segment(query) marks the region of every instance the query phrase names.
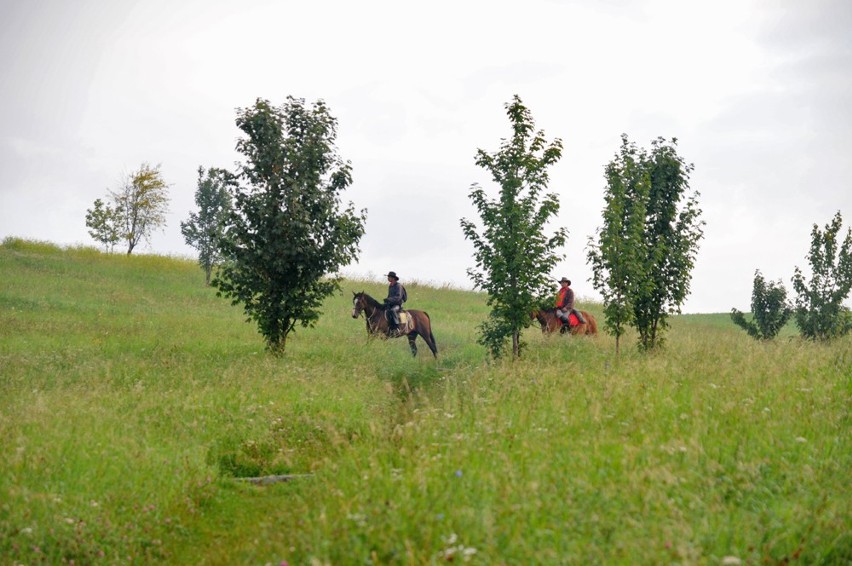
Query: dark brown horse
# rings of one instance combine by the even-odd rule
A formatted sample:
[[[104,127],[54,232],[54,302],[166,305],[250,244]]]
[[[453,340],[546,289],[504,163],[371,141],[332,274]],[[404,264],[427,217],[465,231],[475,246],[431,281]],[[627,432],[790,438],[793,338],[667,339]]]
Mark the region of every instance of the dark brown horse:
[[[352,318],[358,318],[363,311],[366,321],[366,327],[369,335],[389,338],[394,337],[407,336],[412,355],[416,357],[417,351],[415,340],[418,335],[423,339],[435,357],[437,357],[437,347],[434,336],[431,330],[431,323],[429,315],[425,311],[413,310],[406,310],[400,315],[407,315],[411,319],[406,323],[401,322],[398,333],[394,335],[389,335],[389,324],[387,318],[387,310],[384,305],[364,292],[354,293]]]
[[[541,327],[543,333],[563,332],[564,323],[556,314],[556,308],[550,308],[548,309],[536,310],[531,313],[531,318],[537,319]],[[586,321],[586,323],[578,323],[571,326],[567,331],[574,335],[597,335],[597,326],[596,319],[591,314],[581,309],[580,312]],[[572,320],[577,319],[574,316]]]

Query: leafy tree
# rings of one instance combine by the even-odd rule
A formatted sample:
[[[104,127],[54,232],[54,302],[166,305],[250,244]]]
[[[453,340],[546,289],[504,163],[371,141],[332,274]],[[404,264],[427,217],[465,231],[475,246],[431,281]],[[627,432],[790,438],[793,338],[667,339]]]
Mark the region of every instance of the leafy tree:
[[[837,237],[842,227],[842,214],[838,211],[822,232],[814,223],[811,234],[811,249],[806,257],[811,265],[812,276],[808,283],[800,270],[796,266],[792,282],[796,292],[795,319],[802,336],[814,340],[828,340],[848,333],[852,327],[852,316],[843,303],[852,288],[852,228],[848,229],[844,240],[838,249]]]
[[[119,221],[119,217],[116,210],[106,204],[100,199],[95,199],[93,209],[87,209],[85,224],[89,229],[89,233],[92,238],[98,242],[104,245],[107,251],[112,252],[113,248],[122,238],[118,225]]]
[[[598,232],[599,242],[593,242],[588,253],[594,272],[593,282],[605,295],[607,318],[605,323],[609,332],[620,333],[628,322],[638,330],[640,349],[651,350],[662,344],[668,315],[678,312],[688,293],[699,242],[703,235],[703,225],[696,199],[698,193],[689,194],[689,174],[694,166],[686,164],[676,151],[676,138],[669,142],[660,137],[653,141],[651,152],[637,148],[623,135],[621,152],[607,169],[608,188],[603,227]]]
[[[673,138],[670,142],[658,137],[652,144],[652,149],[645,162],[651,181],[646,210],[644,234],[642,238],[644,275],[639,282],[634,303],[635,326],[639,334],[640,348],[646,350],[654,349],[663,342],[662,335],[668,326],[667,315],[680,312],[680,306],[688,295],[698,244],[703,235],[704,222],[700,220],[701,211],[697,205],[697,192],[689,194],[689,175],[693,169],[692,164],[687,165],[676,151],[677,140]]]
[[[231,207],[231,199],[226,185],[232,181],[230,174],[224,170],[211,168],[205,173],[203,167],[198,168],[198,184],[195,194],[195,202],[198,207],[198,213],[191,212],[187,221],[181,223],[181,232],[187,244],[198,250],[199,254],[198,263],[204,271],[206,284],[210,284],[212,268],[221,260],[219,245]]]
[[[87,210],[86,225],[91,228],[90,233],[94,239],[111,247],[117,240],[124,240],[127,244],[127,252],[129,256],[142,239],[149,240],[152,230],[165,225],[165,215],[168,210],[168,186],[162,178],[159,165],[154,168],[144,162],[138,171],[132,172],[125,177],[118,191],[108,191],[113,205],[104,205],[100,199],[96,200],[93,209]]]
[[[734,323],[744,329],[749,335],[756,339],[765,340],[773,339],[787,323],[794,312],[788,303],[786,290],[780,280],[776,283],[771,281],[767,283],[758,269],[755,273],[751,305],[752,320],[746,320],[745,315],[734,307],[731,312],[731,317]]]
[[[518,358],[521,353],[520,331],[531,324],[530,313],[542,298],[552,292],[552,285],[546,275],[561,256],[552,251],[565,244],[567,230],[558,228],[548,239],[543,231],[549,219],[558,213],[559,203],[556,193],[544,194],[548,181],[547,169],[561,158],[562,142],[557,138],[548,145],[541,130],[537,132],[530,112],[517,95],[505,105],[512,127],[512,139],[503,140],[499,151],[492,154],[478,149],[475,163],[488,170],[500,188],[499,198],[491,201],[478,184],[472,185],[469,196],[479,213],[484,228],[481,232],[476,224],[466,219],[460,221],[465,237],[473,243],[477,269],[468,269],[468,273],[475,285],[488,293],[489,317],[481,326],[479,343],[487,347],[494,357],[504,354],[507,339],[511,336],[513,357]]]
[[[276,107],[259,98],[253,106],[238,110],[236,125],[246,135],[237,142],[237,150],[247,159],[240,167],[231,190],[234,205],[220,247],[226,259],[212,284],[235,305],[241,302],[249,320],[255,320],[271,353],[284,353],[287,337],[298,322],[303,327],[312,326],[320,316],[319,308],[326,297],[340,288],[339,277],[328,276],[357,257],[359,241],[363,234],[366,210],[356,213],[351,202],[346,210],[341,211],[339,194],[352,183],[351,165],[339,157],[334,143],[337,133],[337,123],[322,100],[308,108],[303,99],[288,98],[282,106]]]
[[[633,300],[638,295],[636,287],[643,277],[643,238],[646,204],[650,188],[650,176],[642,160],[643,156],[631,142],[623,135],[620,153],[606,166],[605,173],[607,181],[603,214],[603,226],[597,230],[597,241],[592,237],[588,238],[587,257],[593,269],[593,286],[602,294],[604,303],[605,329],[616,338],[616,353],[618,353],[620,338],[634,319]]]

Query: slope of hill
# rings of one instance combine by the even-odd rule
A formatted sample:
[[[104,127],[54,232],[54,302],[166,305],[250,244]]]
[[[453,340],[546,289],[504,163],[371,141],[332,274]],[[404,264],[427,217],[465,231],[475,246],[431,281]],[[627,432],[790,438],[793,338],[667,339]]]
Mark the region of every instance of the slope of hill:
[[[816,345],[788,336],[770,344],[756,343],[730,323],[727,314],[675,317],[664,351],[644,356],[629,346],[615,359],[612,338],[544,337],[532,327],[523,335],[529,345],[523,361],[492,363],[476,341],[476,326],[488,313],[482,294],[407,283],[409,306],[430,312],[441,356],[411,358],[404,340],[367,340],[363,320],[351,319],[353,290],[384,297],[382,283],[346,281],[343,294],[329,298],[317,327],[297,330],[281,359],[268,356],[253,324],[203,283],[203,273],[193,262],[155,256],[124,256],[9,239],[0,246],[0,454],[0,554],[7,563],[89,563],[142,562],[234,564],[413,564],[452,561],[487,564],[692,563],[847,564],[852,558],[850,399],[852,395],[852,339]],[[239,478],[292,473],[292,480],[258,487]],[[582,305],[598,315],[598,305]]]

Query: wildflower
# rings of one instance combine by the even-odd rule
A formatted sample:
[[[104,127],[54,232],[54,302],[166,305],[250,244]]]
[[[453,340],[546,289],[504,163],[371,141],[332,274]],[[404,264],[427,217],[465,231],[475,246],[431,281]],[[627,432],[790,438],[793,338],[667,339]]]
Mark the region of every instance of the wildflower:
[[[455,473],[456,477],[462,477],[463,473],[461,470],[457,470]]]

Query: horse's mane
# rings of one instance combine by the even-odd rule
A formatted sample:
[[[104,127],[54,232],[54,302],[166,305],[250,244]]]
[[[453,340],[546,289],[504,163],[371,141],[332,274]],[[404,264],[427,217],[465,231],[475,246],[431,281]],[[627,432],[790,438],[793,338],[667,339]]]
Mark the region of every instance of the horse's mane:
[[[550,307],[548,308],[538,308],[533,310],[533,315],[538,316],[556,316],[556,307]]]
[[[367,302],[374,308],[384,309],[384,304],[379,302],[368,294],[362,291],[358,294],[364,297]]]

